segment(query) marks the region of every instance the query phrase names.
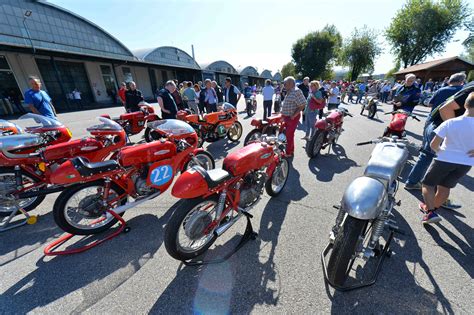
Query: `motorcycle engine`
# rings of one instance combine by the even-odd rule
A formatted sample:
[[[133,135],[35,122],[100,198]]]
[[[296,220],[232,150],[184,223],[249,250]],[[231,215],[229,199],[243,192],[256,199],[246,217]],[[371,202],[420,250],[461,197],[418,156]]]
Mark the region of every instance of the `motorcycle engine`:
[[[240,197],[239,206],[245,209],[246,208],[251,206],[257,201],[259,197],[263,192],[264,185],[266,181],[267,177],[265,173],[259,171],[255,171],[248,174],[244,177],[242,185],[240,189]]]
[[[147,186],[147,182],[148,168],[145,168],[140,175],[139,175],[135,178],[134,179],[136,193],[140,196],[144,196],[149,195],[156,192],[158,190],[148,185]]]

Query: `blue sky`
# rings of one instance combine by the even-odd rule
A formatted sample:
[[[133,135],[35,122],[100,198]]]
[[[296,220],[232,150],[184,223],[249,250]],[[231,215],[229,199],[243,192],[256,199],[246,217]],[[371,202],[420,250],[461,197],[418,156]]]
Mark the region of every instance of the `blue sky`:
[[[194,44],[196,59],[199,63],[203,63],[223,59],[228,61],[236,67],[255,66],[260,72],[266,68],[274,72],[281,69],[282,65],[291,60],[291,46],[299,38],[312,31],[320,29],[327,24],[334,24],[344,37],[349,36],[355,27],[366,25],[381,32],[387,28],[396,11],[402,6],[403,0],[339,0],[335,1],[319,0],[238,0],[178,0],[127,0],[51,0],[49,1],[76,13],[95,23],[113,35],[131,49],[146,48],[170,45],[178,47],[191,54],[191,45]],[[375,73],[384,73],[393,67],[394,58],[390,53],[390,48],[385,42],[383,36],[379,36],[379,42],[385,50],[376,62]],[[449,44],[445,53],[434,57],[445,57],[459,55],[463,50],[461,43],[467,36],[467,32],[459,31],[455,37],[455,42]]]

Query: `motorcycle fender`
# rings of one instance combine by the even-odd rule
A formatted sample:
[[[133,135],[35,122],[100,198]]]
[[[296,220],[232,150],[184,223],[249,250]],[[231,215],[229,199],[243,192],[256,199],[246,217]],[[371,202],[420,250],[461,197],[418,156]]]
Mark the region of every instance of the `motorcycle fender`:
[[[318,120],[315,124],[315,128],[318,129],[323,130],[327,129],[327,125],[328,125],[325,119],[320,119],[322,120]]]
[[[149,168],[147,178],[147,185],[157,189],[163,192],[172,184],[175,173],[172,160],[170,159],[166,159],[153,163]]]
[[[150,122],[154,121],[159,120],[159,118],[157,114],[152,114],[148,115],[147,121]]]
[[[71,160],[68,160],[57,167],[50,175],[49,180],[51,184],[62,185],[77,183],[83,181],[84,179],[79,173],[73,164]]]
[[[171,193],[174,197],[182,199],[190,199],[195,198],[206,195],[209,191],[209,187],[206,181],[202,175],[197,171],[193,167],[182,174],[177,180],[175,184],[172,189]]]
[[[269,179],[270,179],[273,174],[273,173],[276,168],[276,167],[280,161],[280,159],[278,155],[275,155],[273,159],[273,163],[272,163],[267,167],[266,172],[267,175]]]
[[[370,177],[363,176],[356,179],[348,186],[342,198],[341,205],[348,215],[361,220],[367,220],[376,219],[387,205],[388,201],[385,185],[378,180]]]

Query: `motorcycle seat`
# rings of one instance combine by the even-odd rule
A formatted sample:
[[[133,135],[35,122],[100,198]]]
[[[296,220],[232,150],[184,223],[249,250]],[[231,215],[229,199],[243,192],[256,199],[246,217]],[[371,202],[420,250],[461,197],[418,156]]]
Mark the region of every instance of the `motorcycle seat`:
[[[116,160],[112,160],[90,163],[88,159],[81,157],[74,157],[71,161],[75,168],[79,173],[82,176],[88,177],[93,175],[118,169],[121,167]]]
[[[194,169],[201,174],[206,181],[209,187],[209,188],[213,188],[217,186],[221,183],[231,178],[231,174],[226,171],[222,169],[218,169],[206,170],[203,167],[199,166],[194,166],[193,169]]]

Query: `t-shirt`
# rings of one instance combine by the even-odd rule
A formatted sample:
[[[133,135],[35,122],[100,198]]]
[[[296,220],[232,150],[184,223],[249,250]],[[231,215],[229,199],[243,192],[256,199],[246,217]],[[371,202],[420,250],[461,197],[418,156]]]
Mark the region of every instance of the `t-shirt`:
[[[74,91],[72,92],[74,99],[79,100],[81,99],[81,92],[77,91]]]
[[[262,91],[263,96],[263,100],[266,101],[271,101],[273,97],[274,91],[273,87],[270,85],[268,85],[264,87]]]
[[[162,118],[175,118],[175,116],[178,110],[173,95],[166,89],[164,88],[159,91],[158,96],[162,98],[163,102],[163,107],[167,110],[171,112],[169,113],[162,113]]]
[[[339,93],[339,89],[336,87],[330,89],[330,94],[334,94],[333,95],[329,95],[328,102],[330,104],[337,104],[339,103],[338,99]]]
[[[465,111],[464,104],[469,94],[474,91],[474,82],[469,82],[471,83],[466,84],[462,89],[452,96],[455,102],[459,105],[459,109],[455,110],[455,117],[458,117],[464,114]],[[438,127],[443,121],[439,112],[440,107],[444,105],[442,103],[433,109],[427,119]]]
[[[41,115],[55,119],[56,119],[56,116],[51,105],[51,99],[45,91],[41,90],[37,91],[32,89],[25,91],[24,100],[26,104],[32,104]]]
[[[240,95],[240,92],[238,88],[234,86],[233,85],[233,89],[234,93],[238,95],[239,93]],[[224,89],[226,90],[226,100],[229,101],[229,90],[228,88]]]
[[[459,117],[448,120],[444,122],[434,131],[436,135],[444,139],[436,158],[437,160],[452,163],[474,166],[474,158],[471,158],[468,154],[469,151],[474,149],[474,137],[471,136],[474,134],[474,117],[469,117],[464,115]]]
[[[194,88],[190,87],[189,87],[184,90],[183,95],[188,101],[194,101],[196,97],[196,94]]]
[[[440,89],[435,92],[432,97],[430,101],[430,103],[432,106],[431,111],[444,102],[451,96],[458,92],[460,90],[461,90],[462,86],[449,86]]]
[[[302,83],[297,86],[302,92],[305,98],[307,98],[309,93],[309,86],[308,86],[303,83]]]

